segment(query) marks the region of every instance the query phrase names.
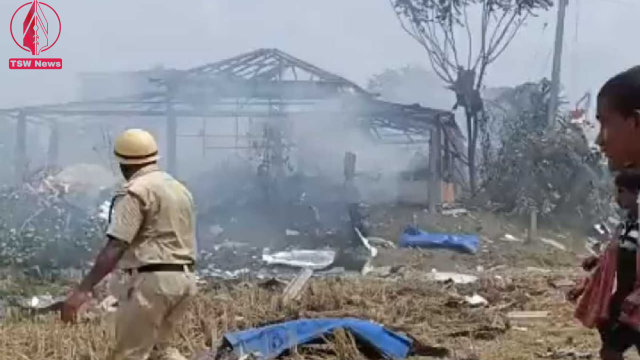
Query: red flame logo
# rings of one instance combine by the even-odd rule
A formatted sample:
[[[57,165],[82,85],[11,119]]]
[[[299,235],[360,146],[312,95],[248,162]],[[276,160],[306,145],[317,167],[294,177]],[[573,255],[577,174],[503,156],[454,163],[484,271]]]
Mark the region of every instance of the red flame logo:
[[[25,51],[31,52],[32,55],[37,55],[51,48],[56,43],[59,38],[61,30],[61,25],[59,16],[51,6],[37,0],[33,0],[32,2],[23,4],[14,14],[11,21],[11,32],[14,42]],[[49,23],[43,11],[43,6],[48,8],[55,14],[60,25],[57,37],[50,46],[49,43]],[[13,22],[16,15],[22,8],[29,5],[31,5],[27,14],[23,22],[22,33],[22,45],[17,42],[13,29]]]

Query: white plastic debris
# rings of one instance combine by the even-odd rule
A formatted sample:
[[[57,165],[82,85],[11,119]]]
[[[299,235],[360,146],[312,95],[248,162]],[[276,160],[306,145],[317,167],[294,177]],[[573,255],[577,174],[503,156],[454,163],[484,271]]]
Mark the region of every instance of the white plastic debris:
[[[509,242],[523,242],[525,241],[512,235],[507,233],[501,239],[501,240]]]
[[[545,238],[540,238],[540,241],[557,249],[562,251],[566,251],[566,247],[558,242],[554,240]]]
[[[376,247],[387,248],[396,248],[396,245],[392,242],[388,240],[378,237],[368,237],[369,244]]]
[[[355,228],[355,230],[361,241],[365,247],[369,252],[371,257],[376,257],[378,252],[377,248],[371,245],[370,244],[368,239],[362,235],[359,229]]]
[[[442,215],[449,216],[457,217],[461,215],[465,215],[468,214],[468,210],[461,208],[457,208],[459,209],[450,209],[442,210],[441,213]]]
[[[465,301],[470,305],[475,307],[476,306],[483,306],[488,305],[488,301],[484,298],[478,294],[474,294],[474,295],[465,297]]]
[[[336,252],[332,250],[295,250],[291,251],[285,251],[272,254],[262,254],[262,260],[270,265],[283,265],[302,268],[317,269],[322,269],[331,265],[335,261]]]
[[[476,282],[478,279],[476,276],[464,274],[448,272],[439,272],[433,268],[431,273],[427,275],[427,279],[432,281],[441,282],[453,281],[456,284],[468,284]]]

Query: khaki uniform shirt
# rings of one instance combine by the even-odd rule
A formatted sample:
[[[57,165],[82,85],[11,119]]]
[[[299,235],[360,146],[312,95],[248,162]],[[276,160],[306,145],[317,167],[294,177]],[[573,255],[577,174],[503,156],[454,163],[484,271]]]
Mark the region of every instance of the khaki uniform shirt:
[[[130,244],[118,266],[123,269],[131,269],[150,264],[191,264],[195,262],[196,252],[195,208],[192,196],[185,186],[166,173],[160,170],[158,166],[154,164],[140,169],[124,186],[114,199],[112,213],[106,235]]]

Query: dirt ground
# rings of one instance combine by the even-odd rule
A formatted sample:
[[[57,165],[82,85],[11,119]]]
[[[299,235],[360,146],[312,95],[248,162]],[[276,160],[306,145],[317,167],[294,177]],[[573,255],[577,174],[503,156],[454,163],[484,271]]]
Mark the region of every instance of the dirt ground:
[[[313,278],[299,300],[286,306],[279,303],[282,287],[266,288],[257,281],[247,279],[211,282],[201,290],[184,324],[174,340],[184,354],[193,357],[210,347],[228,331],[240,330],[292,319],[322,317],[354,317],[376,321],[391,329],[409,334],[418,344],[446,348],[449,353],[444,359],[467,359],[508,360],[597,358],[599,340],[595,330],[584,329],[573,320],[573,306],[564,299],[566,289],[553,286],[560,280],[578,281],[584,275],[577,268],[581,257],[585,255],[583,243],[567,235],[543,232],[541,236],[553,237],[568,248],[565,252],[538,241],[526,243],[500,240],[507,233],[525,239],[521,228],[490,219],[488,215],[473,214],[463,219],[433,216],[409,210],[379,217],[374,235],[395,241],[403,226],[418,218],[417,223],[427,230],[470,232],[474,229],[483,237],[481,251],[475,255],[462,255],[444,251],[427,251],[404,249],[383,249],[374,263],[380,267],[393,267],[395,272],[390,275],[371,275],[355,277]],[[85,360],[104,359],[113,339],[113,314],[99,313],[74,326],[63,325],[54,315],[39,317],[10,317],[0,324],[0,360]],[[364,358],[349,341],[337,337],[334,341],[323,347],[310,350],[302,348],[289,355],[292,359],[360,359]],[[479,280],[474,284],[461,285],[434,282],[427,279],[433,269],[440,271],[456,271],[478,276]],[[516,311],[548,311],[547,317],[533,320],[509,320],[508,313]],[[488,301],[487,306],[471,307],[463,298],[477,293]],[[411,359],[430,359],[434,357],[416,355]]]

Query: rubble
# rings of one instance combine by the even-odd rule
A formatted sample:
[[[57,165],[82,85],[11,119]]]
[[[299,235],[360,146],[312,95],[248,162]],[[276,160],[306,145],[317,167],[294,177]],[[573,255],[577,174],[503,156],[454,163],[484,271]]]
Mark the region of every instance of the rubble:
[[[432,273],[426,274],[426,279],[429,280],[439,282],[452,282],[456,284],[469,284],[478,281],[478,279],[476,276],[464,274],[443,272],[439,272],[433,268]]]
[[[75,182],[65,183],[54,176],[59,173],[57,169],[44,169],[33,173],[19,187],[0,187],[0,194],[0,233],[0,266],[18,266],[24,268],[37,268],[41,270],[59,270],[74,267],[84,267],[102,242],[105,222],[99,215],[99,205],[102,201],[96,193],[101,189],[93,189],[88,185],[83,185],[81,194],[74,192],[79,188]],[[88,208],[87,203],[95,201],[94,206]],[[70,175],[68,174],[61,178],[68,179]],[[89,200],[83,198],[84,193]]]
[[[327,268],[333,264],[336,256],[336,252],[332,250],[294,250],[286,252],[279,252],[271,254],[262,254],[262,260],[269,265],[284,265],[294,267],[306,268],[318,270]]]
[[[488,305],[488,301],[483,297],[477,294],[472,294],[474,295],[465,297],[465,301],[470,305],[473,307],[477,307],[481,306]]]
[[[566,251],[567,250],[565,246],[562,244],[554,240],[545,238],[539,238],[539,240],[545,244],[546,244],[555,248],[562,251]]]
[[[288,284],[283,293],[282,300],[282,304],[286,305],[293,300],[297,299],[309,280],[313,274],[313,270],[307,268],[304,269]]]
[[[457,217],[461,215],[465,215],[468,214],[468,210],[464,209],[443,209],[440,213],[446,216],[450,216]]]

